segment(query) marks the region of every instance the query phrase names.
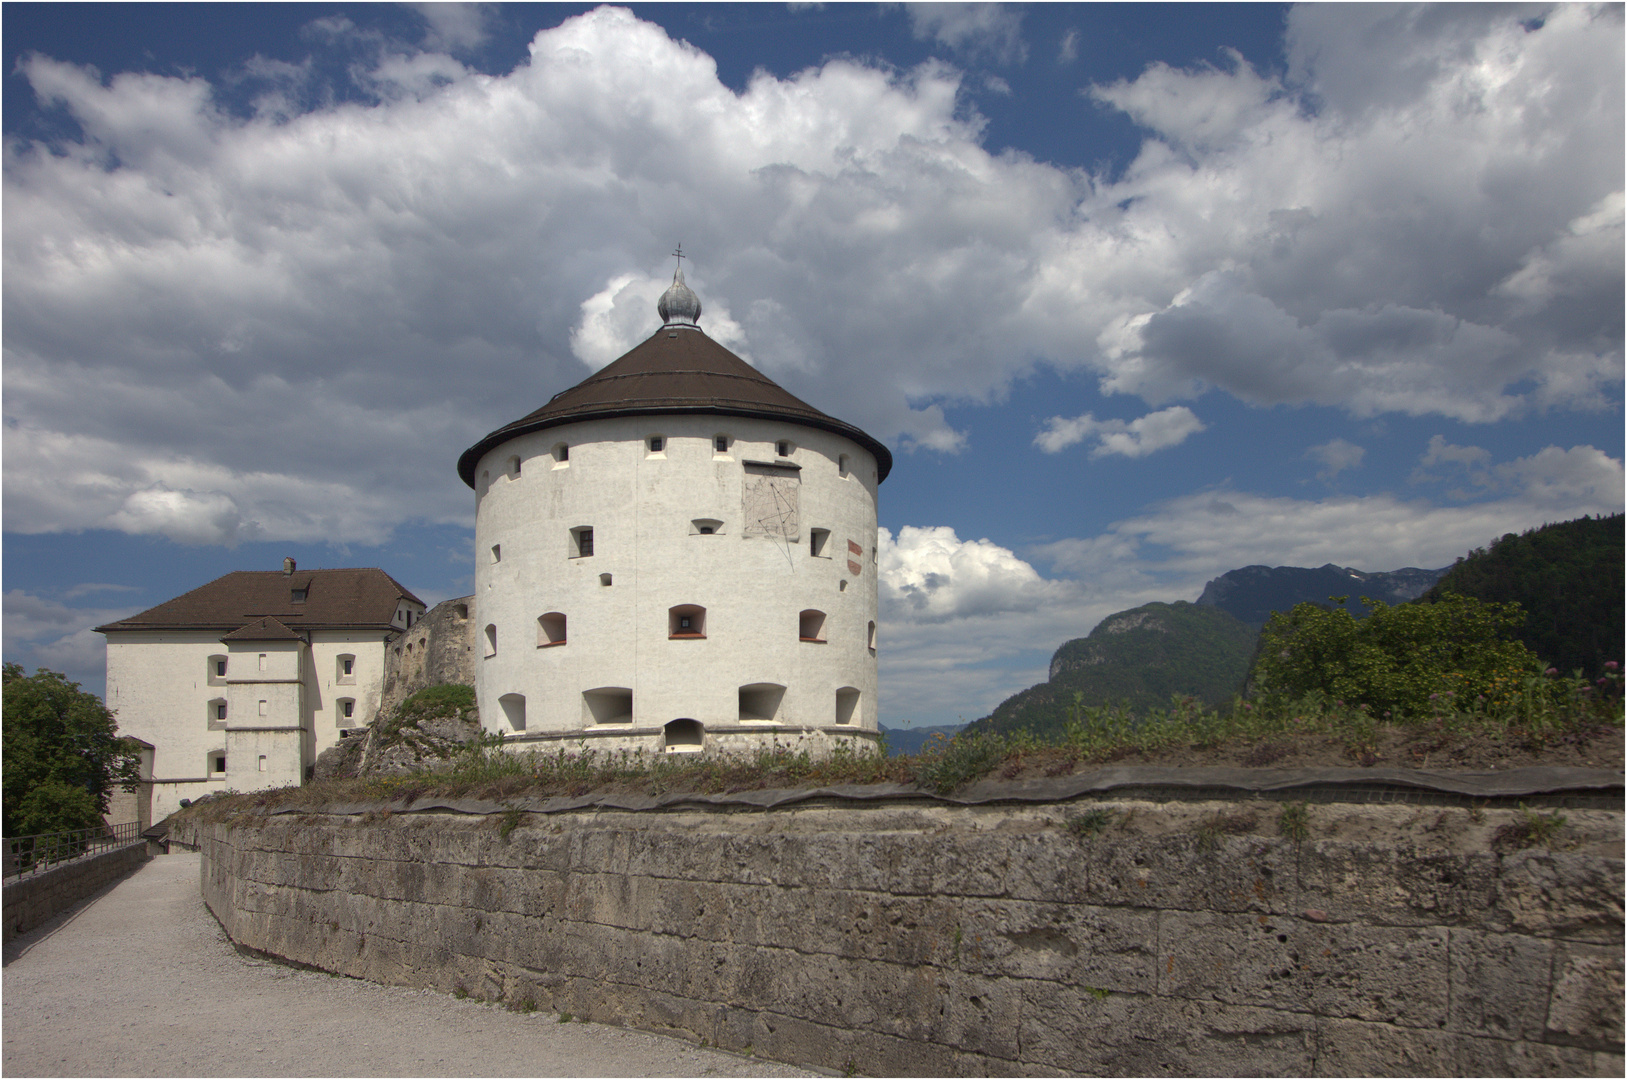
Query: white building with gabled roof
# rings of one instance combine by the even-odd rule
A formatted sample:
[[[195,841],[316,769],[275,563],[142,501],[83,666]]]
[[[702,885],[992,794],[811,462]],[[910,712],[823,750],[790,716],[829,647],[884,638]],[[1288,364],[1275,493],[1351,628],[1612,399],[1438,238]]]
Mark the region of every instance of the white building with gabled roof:
[[[219,790],[251,790],[301,784],[319,753],[374,719],[385,670],[385,641],[408,628],[426,611],[423,602],[380,569],[301,570],[288,558],[282,571],[235,571],[142,613],[95,628],[107,637],[107,706],[116,713],[120,733],[151,744],[150,763],[144,751],[143,820],[160,820],[186,800]]]
[[[478,691],[482,724],[517,746],[685,751],[746,749],[776,743],[827,752],[838,744],[873,745],[877,736],[877,493],[893,462],[885,445],[793,396],[699,329],[700,301],[684,283],[681,267],[658,305],[661,328],[630,352],[528,415],[491,433],[460,456],[458,473],[476,492],[476,612],[481,625]]]

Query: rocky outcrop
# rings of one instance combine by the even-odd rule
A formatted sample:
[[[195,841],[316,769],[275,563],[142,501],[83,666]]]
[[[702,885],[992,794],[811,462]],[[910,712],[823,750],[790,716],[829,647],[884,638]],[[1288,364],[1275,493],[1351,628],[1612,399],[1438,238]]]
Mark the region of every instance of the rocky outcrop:
[[[446,684],[474,685],[477,663],[475,597],[467,596],[445,601],[430,609],[408,629],[397,633],[385,642],[385,670],[378,715],[386,716],[410,696],[429,687]]]

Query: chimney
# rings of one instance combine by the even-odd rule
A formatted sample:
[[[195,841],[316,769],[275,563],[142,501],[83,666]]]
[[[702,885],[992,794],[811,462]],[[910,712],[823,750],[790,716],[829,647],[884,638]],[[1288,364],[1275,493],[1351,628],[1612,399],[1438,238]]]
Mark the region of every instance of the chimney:
[[[294,558],[288,557],[283,560],[283,574],[290,575],[296,570],[296,563]]]

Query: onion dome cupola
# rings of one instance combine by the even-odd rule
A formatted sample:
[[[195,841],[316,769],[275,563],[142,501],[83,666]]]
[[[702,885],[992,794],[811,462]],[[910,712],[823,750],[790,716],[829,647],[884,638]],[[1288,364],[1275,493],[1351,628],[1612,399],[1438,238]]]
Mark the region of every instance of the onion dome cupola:
[[[485,453],[514,437],[556,426],[592,419],[638,415],[713,414],[788,421],[839,434],[861,445],[875,456],[878,482],[887,478],[893,458],[886,446],[856,427],[828,415],[795,397],[709,336],[698,325],[702,303],[684,281],[681,266],[656,306],[663,325],[649,338],[587,379],[558,394],[536,411],[488,434],[458,458],[458,476],[473,489],[478,464]]]
[[[680,265],[675,273],[673,283],[658,299],[657,309],[665,327],[678,326],[697,327],[702,308],[699,298],[685,283]]]

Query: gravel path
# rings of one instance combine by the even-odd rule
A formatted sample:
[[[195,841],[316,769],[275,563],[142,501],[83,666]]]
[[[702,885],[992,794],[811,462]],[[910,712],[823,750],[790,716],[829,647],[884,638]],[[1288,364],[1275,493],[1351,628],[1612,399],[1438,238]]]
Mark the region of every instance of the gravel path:
[[[806,1076],[817,1074],[635,1031],[583,1023],[561,1024],[553,1013],[525,1015],[431,991],[409,990],[289,968],[236,953],[198,895],[199,855],[163,855],[69,914],[4,946],[2,1072],[7,1076]]]

